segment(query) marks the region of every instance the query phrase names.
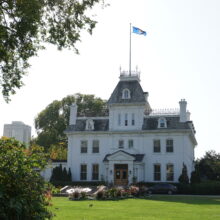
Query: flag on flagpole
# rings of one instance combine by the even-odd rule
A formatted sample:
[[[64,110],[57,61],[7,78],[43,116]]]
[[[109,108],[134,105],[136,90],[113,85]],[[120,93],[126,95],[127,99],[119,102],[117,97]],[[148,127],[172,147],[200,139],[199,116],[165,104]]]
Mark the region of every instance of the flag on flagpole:
[[[146,36],[147,35],[146,31],[144,31],[139,28],[133,26],[132,29],[133,27],[133,33],[136,33],[137,34]]]

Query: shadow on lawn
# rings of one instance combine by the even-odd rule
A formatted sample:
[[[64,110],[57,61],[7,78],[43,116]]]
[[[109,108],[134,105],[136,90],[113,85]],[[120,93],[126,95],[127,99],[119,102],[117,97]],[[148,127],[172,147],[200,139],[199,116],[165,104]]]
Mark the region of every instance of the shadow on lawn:
[[[220,205],[220,196],[200,196],[196,196],[190,195],[192,196],[185,195],[187,196],[181,195],[174,195],[170,196],[166,195],[153,195],[150,197],[146,198],[146,200],[162,201],[167,202],[184,203],[194,205]]]

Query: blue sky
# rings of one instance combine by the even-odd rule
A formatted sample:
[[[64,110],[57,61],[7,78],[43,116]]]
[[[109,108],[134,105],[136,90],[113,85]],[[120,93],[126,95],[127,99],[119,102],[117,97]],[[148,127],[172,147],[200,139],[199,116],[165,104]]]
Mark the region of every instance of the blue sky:
[[[80,56],[69,50],[58,51],[52,46],[47,46],[46,50],[39,52],[38,56],[31,59],[32,66],[29,70],[29,74],[24,78],[25,86],[14,95],[11,102],[7,105],[0,97],[0,136],[3,132],[3,124],[18,120],[32,126],[32,133],[34,134],[33,121],[37,114],[54,100],[61,99],[67,95],[76,93],[93,94],[104,99],[108,99],[117,83],[119,75],[119,66],[128,71],[129,55],[129,22],[147,32],[147,37],[132,34],[132,69],[138,67],[141,72],[141,84],[144,90],[149,92],[149,102],[153,108],[179,108],[178,102],[184,97],[187,101],[189,110],[197,132],[196,136],[198,143],[196,150],[196,157],[200,157],[207,151],[212,149],[220,152],[218,137],[220,120],[219,116],[220,108],[219,98],[220,90],[220,41],[220,1],[214,0],[110,0],[110,6],[103,10],[97,6],[92,13],[96,14],[97,26],[91,37],[87,32],[82,32],[82,42],[77,44],[80,51]]]

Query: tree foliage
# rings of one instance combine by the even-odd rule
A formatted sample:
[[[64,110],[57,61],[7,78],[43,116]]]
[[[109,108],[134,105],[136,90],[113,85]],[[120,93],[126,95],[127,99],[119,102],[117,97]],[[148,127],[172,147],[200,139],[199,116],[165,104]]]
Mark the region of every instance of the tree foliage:
[[[183,163],[182,173],[181,174],[178,180],[179,180],[180,183],[185,184],[189,184],[189,179],[187,171],[187,166]]]
[[[64,98],[60,101],[56,100],[47,106],[44,110],[39,113],[35,119],[35,127],[37,131],[38,136],[34,141],[41,146],[45,147],[47,149],[52,145],[59,145],[62,143],[67,143],[67,139],[64,131],[67,127],[69,123],[70,107],[72,103],[76,103],[78,107],[78,115],[83,116],[98,116],[106,114],[107,109],[106,106],[106,101],[103,100],[92,95],[74,94],[76,95],[71,95]]]
[[[49,152],[50,159],[57,160],[67,160],[67,148],[65,144],[66,143],[60,143],[57,145],[52,145],[50,146],[48,152],[49,150],[48,154]]]
[[[193,184],[200,183],[201,181],[200,173],[199,168],[197,163],[195,166],[195,170],[191,172],[190,183]]]
[[[203,157],[197,160],[197,162],[200,173],[202,179],[215,180],[220,180],[220,154],[212,150],[212,151],[205,152],[207,153]]]
[[[34,146],[27,150],[24,145],[14,139],[4,138],[4,137],[0,139],[0,208],[0,219],[44,219],[52,217],[50,213],[46,208],[47,202],[45,195],[46,190],[46,186],[44,181],[39,172],[41,170],[46,166],[46,159],[41,147]]]
[[[97,22],[89,15],[89,11],[97,4],[101,2],[104,6],[104,0],[34,0],[1,0],[0,3],[0,87],[6,101],[9,101],[9,95],[15,93],[15,89],[22,87],[22,78],[29,66],[29,58],[36,55],[39,49],[43,49],[43,43],[48,43],[57,45],[58,49],[73,48],[77,54],[78,51],[75,45],[80,39],[81,31],[86,30],[91,34]]]

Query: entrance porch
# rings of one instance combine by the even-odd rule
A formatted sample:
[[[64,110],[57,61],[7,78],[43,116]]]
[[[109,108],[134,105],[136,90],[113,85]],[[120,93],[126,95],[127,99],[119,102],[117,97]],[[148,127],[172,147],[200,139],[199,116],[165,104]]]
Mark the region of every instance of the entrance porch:
[[[105,166],[105,181],[110,184],[117,185],[125,186],[134,183],[134,180],[139,181],[144,181],[144,164],[143,162],[144,154],[130,154],[124,151],[120,150],[111,154],[107,154],[104,159],[103,161]]]

